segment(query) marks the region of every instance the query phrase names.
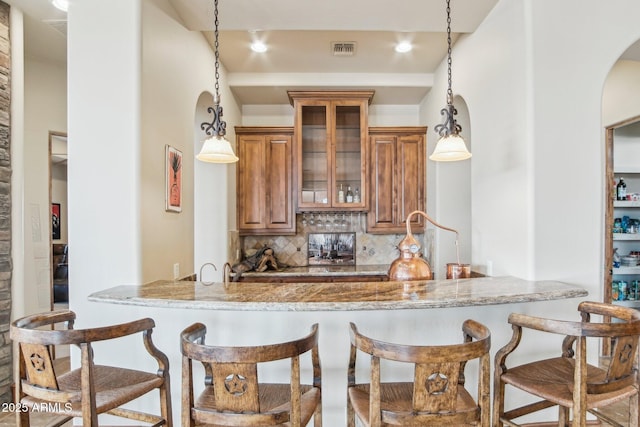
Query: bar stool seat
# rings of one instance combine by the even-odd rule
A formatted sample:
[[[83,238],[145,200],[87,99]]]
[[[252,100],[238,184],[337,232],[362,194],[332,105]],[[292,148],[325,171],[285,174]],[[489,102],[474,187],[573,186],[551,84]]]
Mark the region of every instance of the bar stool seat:
[[[258,389],[258,399],[260,410],[263,416],[257,413],[250,416],[256,422],[261,419],[265,421],[270,421],[275,420],[277,424],[282,424],[284,420],[289,421],[289,416],[282,416],[291,412],[291,388],[289,384],[272,384],[264,383],[259,385]],[[198,397],[192,411],[194,418],[204,420],[210,418],[210,422],[219,421],[215,413],[215,408],[222,406],[216,402],[214,388],[213,386],[207,386]],[[301,385],[300,389],[301,393],[300,401],[301,405],[301,425],[306,425],[313,415],[320,400],[320,389],[307,385]],[[240,423],[242,418],[249,418],[248,414],[241,414],[235,417]],[[226,418],[235,418],[228,413],[223,416]],[[252,424],[237,424],[240,425],[254,425]]]
[[[102,413],[117,407],[116,396],[141,396],[152,390],[161,387],[164,379],[158,377],[155,373],[148,373],[129,369],[98,365],[94,365],[94,384],[96,400],[96,413]],[[65,412],[69,415],[75,417],[82,417],[82,392],[79,386],[82,382],[80,370],[75,370],[61,375],[57,378],[59,391],[67,397],[69,404],[65,406]],[[31,406],[39,405],[43,401],[27,395],[22,399],[22,403]],[[36,395],[36,387],[23,384],[23,392],[32,392]]]
[[[382,417],[388,424],[397,425],[402,425],[414,417],[413,406],[413,393],[414,383],[381,383],[380,388],[380,406]],[[464,387],[459,385],[457,389],[455,406],[453,410],[461,424],[470,424],[479,419],[480,409],[472,396]],[[349,396],[357,416],[364,421],[366,425],[370,425],[369,415],[370,399],[371,393],[369,384],[358,384],[349,388]]]
[[[360,334],[355,324],[351,323],[351,350],[348,373],[348,427],[354,427],[356,415],[366,427],[376,427],[392,425],[407,426],[431,426],[474,425],[488,427],[490,423],[489,370],[490,331],[484,325],[472,320],[466,320],[462,326],[464,340],[462,344],[433,346],[418,346],[389,343],[373,339]],[[382,359],[389,361],[414,364],[414,378],[413,382],[381,382],[381,363]],[[371,356],[370,379],[369,383],[356,383],[356,361],[359,350]],[[477,401],[465,387],[465,369],[467,362],[478,358]]]

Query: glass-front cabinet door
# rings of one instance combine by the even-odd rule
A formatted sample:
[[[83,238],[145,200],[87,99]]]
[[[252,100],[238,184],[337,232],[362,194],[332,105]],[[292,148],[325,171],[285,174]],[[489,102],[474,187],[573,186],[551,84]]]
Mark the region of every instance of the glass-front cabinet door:
[[[373,91],[290,92],[288,92],[296,112],[295,124],[297,184],[297,211],[321,211],[325,210],[364,211],[368,208],[367,161],[367,124],[368,106],[373,95]]]
[[[300,166],[298,167],[299,177],[299,185],[298,206],[301,202],[306,205],[328,205],[329,201],[330,176],[329,167],[329,144],[330,138],[329,125],[330,121],[329,112],[329,105],[325,103],[312,103],[300,106],[300,125],[298,128],[300,140],[298,149]]]

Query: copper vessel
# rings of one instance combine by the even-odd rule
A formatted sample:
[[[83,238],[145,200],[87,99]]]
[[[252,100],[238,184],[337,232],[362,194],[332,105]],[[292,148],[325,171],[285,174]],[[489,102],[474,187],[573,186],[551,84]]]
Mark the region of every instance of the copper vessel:
[[[454,279],[471,278],[471,269],[469,264],[447,263],[446,266],[446,279]]]
[[[433,273],[429,264],[422,256],[421,248],[411,231],[410,222],[412,217],[417,214],[421,215],[427,220],[439,228],[454,232],[456,233],[456,243],[458,234],[456,230],[443,226],[435,222],[424,212],[418,210],[410,213],[406,219],[406,226],[407,234],[399,244],[398,247],[400,254],[398,258],[393,261],[388,271],[389,280],[398,281],[429,280],[433,279]]]

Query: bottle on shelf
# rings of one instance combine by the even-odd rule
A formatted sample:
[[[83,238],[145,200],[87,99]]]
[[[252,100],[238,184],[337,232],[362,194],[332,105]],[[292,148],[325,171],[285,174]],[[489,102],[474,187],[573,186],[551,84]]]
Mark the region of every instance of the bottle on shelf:
[[[618,200],[626,200],[626,192],[627,194],[626,187],[626,183],[625,183],[623,178],[621,177],[616,187],[617,199]]]
[[[348,203],[352,203],[354,202],[353,198],[354,199],[353,193],[350,185],[348,185],[346,195],[346,202]]]
[[[345,195],[343,190],[343,186],[341,183],[340,186],[338,193],[338,202],[340,203],[344,203],[345,201]]]
[[[620,266],[621,260],[620,256],[617,251],[618,251],[618,248],[614,248],[613,255],[613,268],[619,268]]]
[[[358,186],[357,188],[356,186],[353,198],[353,202],[356,203],[360,203],[360,194]]]

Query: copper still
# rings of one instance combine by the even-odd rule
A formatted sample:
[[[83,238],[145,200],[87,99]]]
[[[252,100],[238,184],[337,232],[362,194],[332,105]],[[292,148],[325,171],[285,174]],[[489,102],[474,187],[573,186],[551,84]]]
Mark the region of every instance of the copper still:
[[[410,213],[406,219],[406,226],[407,234],[399,244],[398,247],[400,254],[398,258],[392,262],[388,272],[389,279],[395,281],[431,280],[433,277],[433,273],[429,264],[422,256],[420,245],[411,232],[410,221],[414,215],[421,215],[428,221],[437,227],[446,230],[456,233],[456,252],[458,253],[458,231],[454,229],[440,225],[433,220],[423,211],[416,210]],[[469,266],[460,264],[458,255],[458,263],[456,264],[447,265],[447,278],[461,278],[470,276]],[[461,268],[455,268],[452,266],[458,266]]]

